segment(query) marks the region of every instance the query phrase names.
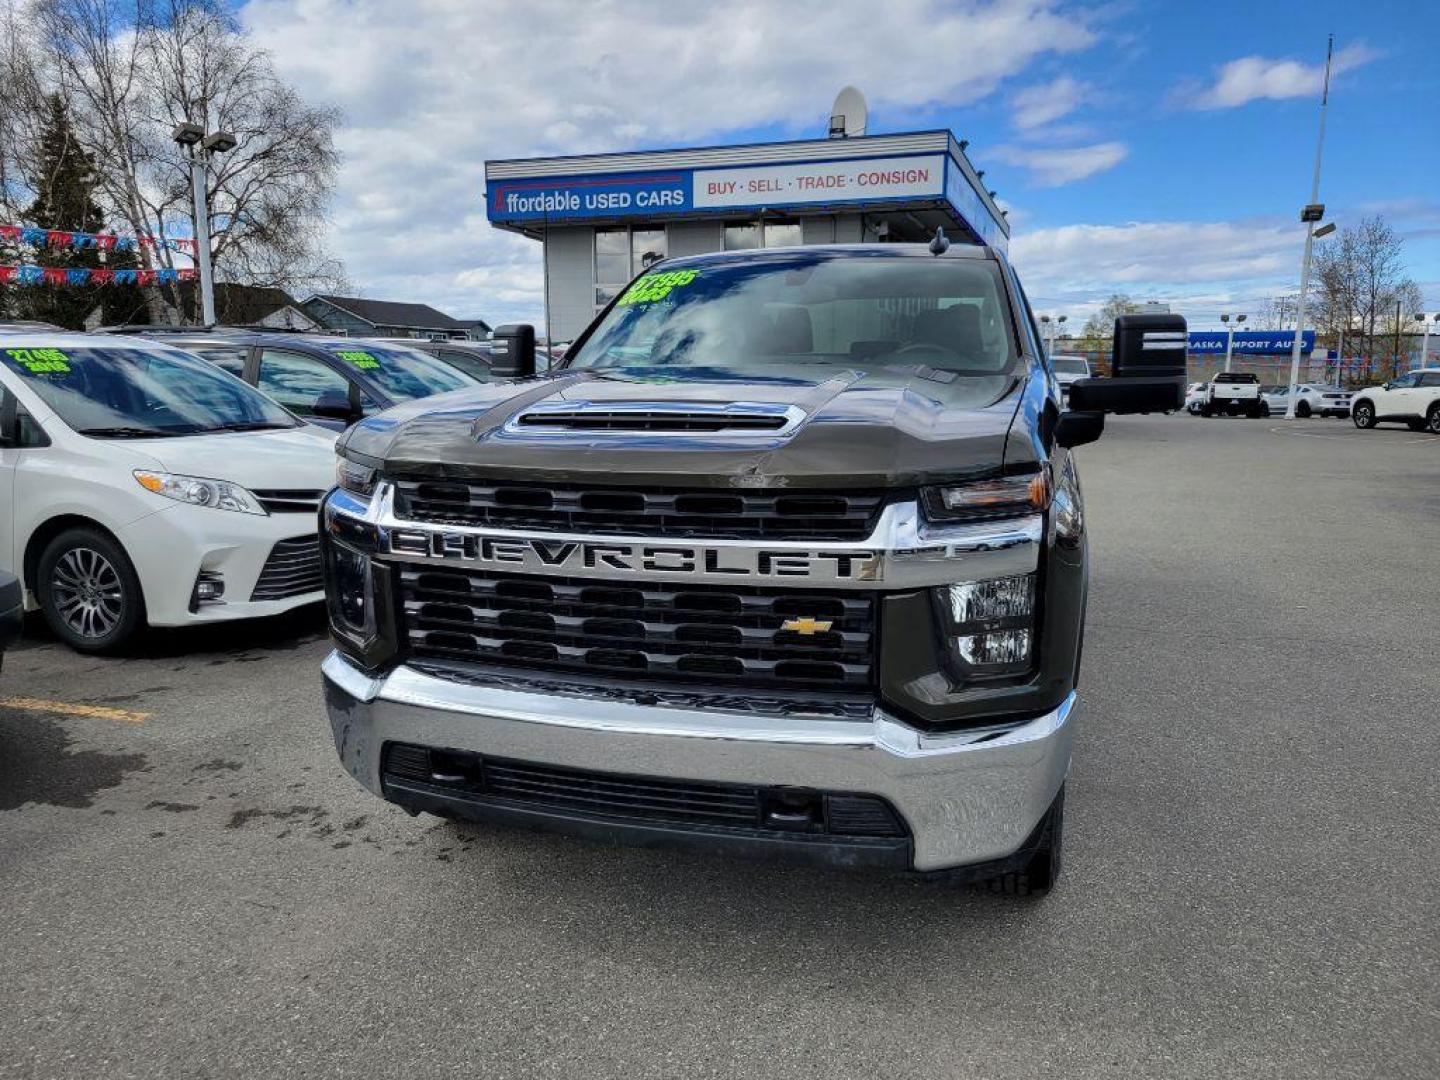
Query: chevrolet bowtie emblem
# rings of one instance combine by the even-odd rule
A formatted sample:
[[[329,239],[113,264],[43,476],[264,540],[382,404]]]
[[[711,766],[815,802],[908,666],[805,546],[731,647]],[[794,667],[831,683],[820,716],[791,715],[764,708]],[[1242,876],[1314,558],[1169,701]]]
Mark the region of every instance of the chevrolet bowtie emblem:
[[[829,631],[833,624],[831,620],[819,620],[809,617],[786,620],[782,625],[782,630],[793,631],[803,635],[811,635],[821,632]]]

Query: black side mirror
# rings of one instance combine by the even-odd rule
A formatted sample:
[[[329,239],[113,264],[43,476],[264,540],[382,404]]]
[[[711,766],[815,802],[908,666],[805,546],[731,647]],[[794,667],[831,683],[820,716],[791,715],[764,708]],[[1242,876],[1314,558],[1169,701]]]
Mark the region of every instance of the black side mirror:
[[[1116,413],[1166,412],[1180,409],[1184,406],[1188,339],[1187,323],[1181,315],[1121,315],[1115,322],[1112,361],[1112,378],[1078,380],[1070,386],[1069,405],[1077,411],[1094,411]]]
[[[1065,448],[1071,448],[1093,442],[1099,439],[1103,433],[1105,416],[1103,412],[1077,411],[1067,411],[1060,414],[1056,426],[1054,436],[1057,444]]]
[[[492,355],[491,370],[494,378],[529,378],[535,374],[536,362],[535,328],[529,324],[508,324],[499,327],[494,331],[491,343]]]
[[[345,392],[331,389],[321,393],[312,407],[313,416],[350,423],[358,419],[358,412]]]

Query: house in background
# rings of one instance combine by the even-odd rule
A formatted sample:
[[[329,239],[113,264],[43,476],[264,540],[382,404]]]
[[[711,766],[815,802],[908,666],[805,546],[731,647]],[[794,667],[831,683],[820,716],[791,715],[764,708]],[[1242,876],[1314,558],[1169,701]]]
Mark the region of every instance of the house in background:
[[[465,327],[467,340],[484,341],[489,339],[493,329],[489,323],[482,319],[462,319],[457,321]]]
[[[300,305],[306,315],[326,329],[360,337],[407,337],[436,340],[466,339],[470,334],[466,324],[425,304],[376,300],[321,294],[314,294]]]

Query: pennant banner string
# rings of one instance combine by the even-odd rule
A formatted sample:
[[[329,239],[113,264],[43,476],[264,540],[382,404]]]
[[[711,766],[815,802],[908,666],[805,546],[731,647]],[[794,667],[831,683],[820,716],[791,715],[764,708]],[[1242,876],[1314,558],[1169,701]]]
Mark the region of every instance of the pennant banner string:
[[[193,254],[197,249],[194,238],[162,238],[150,236],[135,237],[62,230],[54,230],[9,224],[0,224],[0,241],[25,244],[38,247],[67,248],[74,250],[95,249],[106,251],[133,251],[140,247],[152,247],[184,252]]]
[[[162,284],[194,280],[198,275],[194,268],[146,270],[97,268],[61,268],[26,265],[0,265],[0,283],[68,285],[80,286],[89,284],[142,285]]]

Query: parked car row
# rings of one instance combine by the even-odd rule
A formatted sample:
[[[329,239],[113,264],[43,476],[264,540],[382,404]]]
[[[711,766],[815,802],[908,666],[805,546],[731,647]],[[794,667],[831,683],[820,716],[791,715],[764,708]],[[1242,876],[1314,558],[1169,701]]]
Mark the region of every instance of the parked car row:
[[[1243,415],[1255,417],[1287,414],[1290,397],[1289,384],[1261,384],[1257,375],[1239,372],[1218,374],[1212,381],[1191,383],[1187,389],[1186,410],[1193,415]],[[1351,403],[1354,394],[1337,386],[1314,383],[1303,383],[1296,386],[1296,416],[1303,419],[1314,416],[1341,417],[1350,415]]]
[[[8,625],[5,604],[18,587],[24,608],[38,609],[56,636],[82,652],[120,649],[144,626],[178,626],[276,614],[323,598],[316,520],[320,500],[334,482],[334,439],[348,424],[399,403],[531,373],[510,365],[505,344],[400,342],[235,329],[84,334],[11,325],[0,337],[0,572],[18,579],[13,587],[0,578],[0,640]]]

